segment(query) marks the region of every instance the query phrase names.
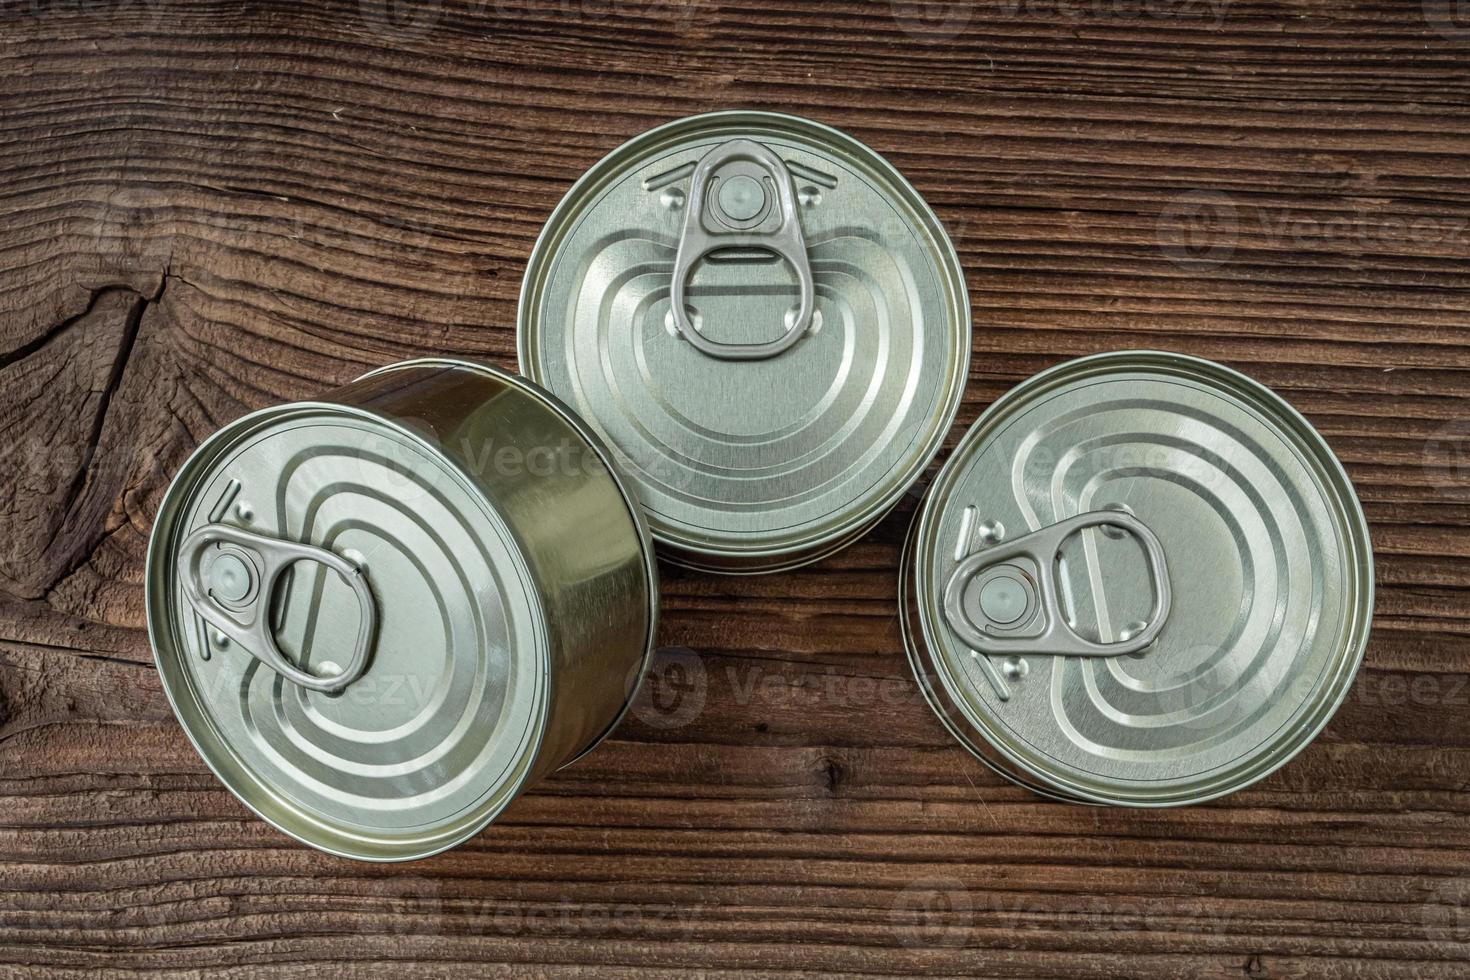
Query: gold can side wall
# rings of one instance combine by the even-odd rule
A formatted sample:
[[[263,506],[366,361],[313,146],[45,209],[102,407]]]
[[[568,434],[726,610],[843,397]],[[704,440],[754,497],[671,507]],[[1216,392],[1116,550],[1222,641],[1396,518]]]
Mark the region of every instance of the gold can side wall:
[[[417,429],[470,477],[505,516],[518,535],[542,595],[551,651],[550,715],[531,779],[537,779],[581,757],[607,735],[627,711],[651,657],[656,620],[658,585],[651,540],[639,509],[599,439],[553,397],[523,381],[468,362],[422,358],[375,370],[335,393],[335,397]]]

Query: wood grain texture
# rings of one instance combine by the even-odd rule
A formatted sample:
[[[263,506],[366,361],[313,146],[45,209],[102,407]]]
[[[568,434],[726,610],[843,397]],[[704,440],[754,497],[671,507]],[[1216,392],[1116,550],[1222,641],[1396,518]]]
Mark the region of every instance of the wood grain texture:
[[[1470,974],[1470,19],[1454,1],[1013,0],[951,5],[863,0],[457,0],[448,3],[0,0],[0,975],[63,976],[140,972],[250,976],[838,974],[1003,976],[1460,977]],[[151,665],[142,609],[142,551],[167,478],[203,436],[249,409],[310,395],[395,358],[437,352],[514,366],[514,310],[524,263],[541,223],[577,175],[623,139],[677,116],[739,105],[793,111],[846,129],[890,158],[929,199],[953,235],[969,279],[976,329],[962,427],[1014,382],[1067,357],[1116,348],[1156,346],[1223,360],[1276,388],[1304,412],[1343,459],[1365,503],[1377,554],[1377,618],[1366,665],[1346,706],[1305,754],[1254,788],[1205,807],[1145,813],[1052,805],[1004,783],[961,752],[916,695],[897,632],[894,574],[912,499],[859,545],[815,567],[775,577],[732,579],[665,570],[662,657],[635,713],[601,749],[514,804],[497,825],[453,853],[407,867],[360,866],[303,849],[249,815],[207,772],[173,720]]]

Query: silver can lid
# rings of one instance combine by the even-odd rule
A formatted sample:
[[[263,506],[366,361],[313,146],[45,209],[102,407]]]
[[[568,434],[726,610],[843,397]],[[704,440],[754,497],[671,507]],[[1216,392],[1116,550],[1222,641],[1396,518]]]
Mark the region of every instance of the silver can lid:
[[[1123,352],[1073,360],[1030,379],[998,400],[962,439],[915,521],[906,556],[903,605],[909,652],[924,691],[949,728],[977,755],[1020,783],[1066,799],[1134,806],[1178,805],[1218,797],[1257,780],[1282,765],[1320,731],[1346,695],[1367,643],[1373,604],[1372,556],[1365,518],[1343,468],[1318,433],[1279,396],[1243,375],[1208,361],[1159,352]]]
[[[177,476],[163,502],[150,545],[147,583],[149,628],[163,684],[185,731],[216,775],[258,814],[298,839],[332,853],[367,860],[400,860],[435,854],[480,830],[515,794],[532,768],[548,709],[547,638],[541,601],[514,534],[483,494],[425,438],[385,418],[340,405],[301,403],[260,411],[226,427],[200,447]]]
[[[957,410],[966,376],[970,334],[968,300],[957,255],[935,216],[911,185],[875,152],[845,134],[808,120],[762,112],[721,112],[679,120],[637,137],[608,155],[577,182],[552,214],[530,258],[520,302],[518,344],[522,371],[572,406],[613,446],[646,508],[653,536],[687,563],[734,570],[768,570],[812,560],[848,542],[891,507],[936,454]]]

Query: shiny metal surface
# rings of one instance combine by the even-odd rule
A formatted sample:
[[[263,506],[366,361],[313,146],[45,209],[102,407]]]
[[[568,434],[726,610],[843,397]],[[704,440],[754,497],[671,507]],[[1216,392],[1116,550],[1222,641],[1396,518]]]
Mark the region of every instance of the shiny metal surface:
[[[1070,361],[1025,382],[996,402],[963,438],[915,520],[903,562],[901,609],[909,654],[925,694],[951,731],[982,760],[1021,784],[1063,799],[1134,806],[1180,805],[1221,796],[1257,780],[1285,763],[1317,734],[1344,698],[1366,647],[1373,602],[1372,557],[1365,520],[1342,466],[1310,425],[1271,390],[1213,362],[1158,352],[1123,352]],[[1156,534],[1167,559],[1173,606],[1154,643],[1128,656],[1101,659],[1040,654],[987,656],[974,650],[943,614],[943,587],[969,557],[1070,516],[1098,510],[1133,515]],[[1062,547],[1056,575],[1071,630],[1101,644],[1127,638],[1144,630],[1153,598],[1148,564],[1135,536],[1100,527],[1077,531]]]
[[[561,397],[613,447],[638,490],[663,555],[679,563],[732,572],[770,571],[810,562],[847,544],[887,512],[931,460],[954,418],[966,375],[970,332],[968,302],[958,258],[934,215],[910,185],[877,154],[845,134],[806,120],[769,113],[723,112],[676,121],[629,141],[592,168],[557,206],[531,256],[521,297],[518,343],[522,371]],[[804,307],[803,262],[809,266],[815,295],[808,327]],[[684,317],[674,315],[670,294],[688,278]],[[784,209],[795,206],[791,238],[782,233]]]
[[[326,549],[249,532],[227,524],[208,523],[191,531],[181,544],[176,568],[183,593],[191,609],[226,641],[231,641],[290,682],[308,689],[333,693],[344,689],[363,675],[376,635],[377,608],[363,567]],[[274,603],[280,581],[301,562],[315,562],[335,571],[357,598],[356,639],[346,666],[335,664],[320,673],[306,673],[285,657],[275,640]]]
[[[368,860],[408,860],[449,848],[482,828],[530,782],[578,756],[606,734],[625,711],[651,651],[657,592],[651,544],[638,509],[601,445],[564,407],[523,380],[479,365],[428,359],[389,366],[315,401],[269,408],[232,423],[201,446],[169,487],[150,542],[147,584],[149,630],[164,687],[186,732],[209,765],[242,800],[283,831],[331,853]],[[287,671],[253,648],[257,633],[220,631],[200,616],[188,593],[192,558],[220,542],[243,549],[216,574],[201,568],[215,595],[238,606],[258,602]],[[375,611],[365,668],[339,691],[321,691],[290,676],[292,669],[309,679],[347,675],[370,608]],[[272,590],[251,562],[272,543],[299,553]],[[354,569],[372,594],[369,607],[346,579]]]
[[[973,649],[988,656],[1029,653],[1056,656],[1107,657],[1139,652],[1152,643],[1164,626],[1171,609],[1171,592],[1162,545],[1154,532],[1132,514],[1115,511],[1092,511],[1061,519],[1045,527],[968,555],[951,573],[943,591],[942,602],[946,626]],[[1069,622],[1063,603],[1057,560],[1065,543],[1080,531],[1098,528],[1128,532],[1143,547],[1153,601],[1137,626],[1115,640],[1101,642],[1079,635]]]
[[[793,177],[777,153],[749,139],[736,139],[720,144],[703,155],[693,173],[685,208],[686,217],[676,250],[669,305],[679,337],[707,356],[725,360],[759,360],[780,355],[800,341],[811,327],[815,312],[815,283],[797,212]],[[749,247],[770,252],[785,262],[797,277],[798,299],[794,316],[789,316],[776,340],[741,344],[715,341],[704,334],[713,327],[696,328],[690,319],[687,288],[696,265],[722,251]],[[756,175],[738,172],[742,163],[754,164],[761,169]]]

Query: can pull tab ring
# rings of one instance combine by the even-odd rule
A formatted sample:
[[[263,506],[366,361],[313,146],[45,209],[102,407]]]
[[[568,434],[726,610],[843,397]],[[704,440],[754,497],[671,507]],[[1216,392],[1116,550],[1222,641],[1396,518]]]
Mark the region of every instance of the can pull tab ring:
[[[674,325],[681,336],[705,355],[724,360],[763,360],[779,355],[798,342],[812,324],[815,307],[815,288],[804,238],[798,219],[792,178],[783,160],[769,148],[750,139],[738,138],[714,147],[701,158],[692,175],[685,220],[676,253],[671,291],[671,312]],[[782,336],[770,342],[751,344],[722,343],[703,336],[690,321],[685,303],[687,282],[696,264],[713,251],[751,246],[775,253],[796,271],[800,292],[799,308],[794,321]],[[743,162],[765,172],[762,180],[741,172],[727,177],[716,175],[720,168]],[[775,191],[775,202],[766,199],[771,189]]]
[[[1134,515],[1119,511],[1097,510],[1068,518],[1013,540],[971,555],[957,566],[947,582],[943,597],[944,614],[950,628],[973,649],[988,655],[1039,654],[1061,656],[1112,657],[1141,651],[1155,640],[1170,614],[1171,594],[1163,547],[1156,534]],[[1081,636],[1067,623],[1060,604],[1056,564],[1063,543],[1076,532],[1094,527],[1113,527],[1129,532],[1143,545],[1154,599],[1145,626],[1123,640],[1102,643]],[[1008,629],[1020,630],[1039,618],[1042,628],[1022,635],[1007,635]]]
[[[342,557],[321,547],[269,537],[215,522],[195,529],[182,542],[178,563],[182,588],[190,605],[207,623],[286,679],[306,689],[330,693],[340,692],[364,673],[376,626],[376,607],[363,569]],[[274,592],[281,575],[297,561],[316,561],[336,572],[354,591],[360,607],[359,628],[353,654],[346,668],[332,675],[315,675],[302,670],[288,660],[277,647],[270,619]]]

